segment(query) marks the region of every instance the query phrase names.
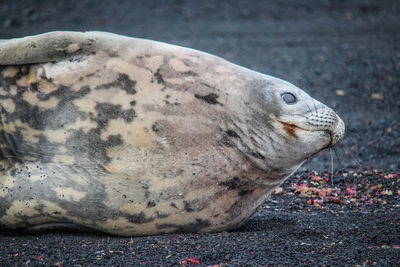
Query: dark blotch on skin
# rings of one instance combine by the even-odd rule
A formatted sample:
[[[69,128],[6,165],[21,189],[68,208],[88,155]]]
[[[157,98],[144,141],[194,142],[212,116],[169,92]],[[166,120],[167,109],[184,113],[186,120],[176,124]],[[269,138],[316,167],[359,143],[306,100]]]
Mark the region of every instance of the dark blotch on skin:
[[[87,114],[81,111],[73,104],[73,100],[85,97],[91,90],[88,86],[84,86],[78,91],[71,90],[70,87],[61,85],[54,91],[48,94],[41,92],[39,84],[33,83],[28,87],[21,87],[16,85],[16,77],[9,79],[0,79],[0,85],[8,92],[12,84],[17,86],[17,92],[16,96],[8,95],[2,98],[8,98],[13,100],[15,104],[15,111],[11,113],[6,113],[2,107],[1,111],[4,121],[11,123],[19,119],[33,129],[40,130],[62,129],[67,125],[75,122],[78,118],[83,119],[87,119]],[[22,130],[17,127],[15,132],[11,134],[3,132],[0,135],[0,144],[6,144],[7,148],[3,148],[0,158],[4,157],[13,162],[19,161],[24,162],[24,158],[28,156],[37,158],[43,163],[50,162],[54,156],[58,151],[59,146],[54,142],[50,142],[43,134],[38,134],[39,142],[30,142],[24,138]],[[56,107],[48,109],[43,109],[36,105],[32,105],[28,102],[24,100],[23,95],[28,90],[33,90],[40,101],[45,101],[55,96],[59,101]],[[30,67],[26,66],[22,66],[19,73],[15,76],[22,78],[22,74],[26,75],[29,71]],[[76,149],[73,149],[69,155],[75,155]],[[108,141],[115,143],[112,138]]]
[[[159,211],[157,211],[156,214],[157,214],[157,218],[165,218],[169,216],[168,214],[162,213]]]
[[[237,138],[241,138],[239,136],[235,131],[231,130],[227,130],[226,133],[229,137]]]
[[[152,221],[155,219],[153,218],[146,218],[145,214],[144,212],[140,212],[140,213],[132,215],[126,215],[126,217],[130,223],[131,222],[137,224],[147,223]]]
[[[200,76],[198,74],[192,71],[185,71],[184,74],[186,76]]]
[[[117,52],[115,51],[109,50],[105,52],[112,58],[117,57],[119,56]]]
[[[136,85],[136,81],[134,81],[130,80],[128,75],[120,73],[117,79],[114,81],[110,83],[101,85],[95,88],[96,89],[108,89],[112,87],[116,87],[121,89],[127,92],[127,94],[136,94],[136,90],[134,89]]]
[[[121,110],[121,106],[119,105],[115,105],[108,103],[97,103],[95,108],[97,112],[97,117],[92,117],[92,119],[98,123],[101,128],[103,128],[107,125],[109,120],[120,118],[122,118],[127,122],[132,122],[136,115],[134,110],[133,109],[125,110]]]
[[[222,137],[220,141],[220,144],[224,146],[230,147],[234,147],[234,142],[233,144],[232,138],[239,139],[240,139],[240,136],[234,131],[229,129],[224,132]]]
[[[271,168],[271,172],[276,173],[285,173],[285,169],[283,168]]]
[[[202,95],[195,94],[195,96],[196,98],[204,101],[208,103],[208,104],[212,104],[213,105],[218,104],[222,106],[224,105],[222,104],[221,103],[217,101],[218,95],[214,93],[210,93],[210,94],[202,96]]]
[[[184,201],[184,207],[185,211],[189,212],[193,212],[194,210],[191,205],[190,202],[186,201]]]
[[[151,193],[150,193],[149,189],[149,185],[148,184],[144,184],[142,187],[144,190],[144,196],[147,200],[149,198]]]
[[[261,154],[257,152],[251,151],[246,153],[258,159],[265,159],[265,157]]]
[[[239,196],[243,196],[254,191],[251,190],[242,190],[238,192],[238,194]]]
[[[173,103],[169,102],[168,100],[164,100],[164,102],[168,105],[175,105],[176,106],[181,105],[181,104],[177,102]]]
[[[75,122],[78,118],[85,119],[86,115],[85,113],[80,111],[77,107],[72,104],[73,100],[82,98],[90,92],[90,87],[82,87],[77,93],[68,87],[60,85],[57,90],[49,94],[43,94],[38,91],[37,95],[40,100],[47,100],[53,96],[58,98],[59,102],[56,107],[49,109],[41,109],[36,105],[32,105],[23,99],[23,95],[26,91],[26,88],[22,87],[18,87],[16,97],[9,97],[15,102],[15,112],[7,114],[5,114],[7,121],[14,121],[18,119],[27,124],[32,128],[39,130],[64,128],[64,125]],[[8,87],[13,84],[6,84],[7,89]],[[68,116],[64,115],[68,113]]]
[[[172,227],[176,229],[176,231],[181,232],[196,232],[201,230],[202,229],[211,225],[210,221],[205,219],[197,218],[195,218],[197,219],[193,222],[181,225],[177,224],[161,224],[157,225],[157,228],[160,229],[170,228]]]
[[[160,128],[157,122],[155,122],[152,126],[152,131],[155,132],[159,132],[160,130]]]
[[[238,188],[240,185],[240,179],[239,177],[235,177],[229,180],[225,181],[219,183],[220,185],[225,186],[229,189],[227,190],[232,190]]]
[[[219,145],[221,145],[229,147],[234,147],[234,143],[225,135],[224,135],[219,142]]]
[[[199,199],[194,199],[196,200],[184,201],[184,210],[188,212],[200,211],[204,209],[207,206],[206,203],[205,203]]]
[[[53,157],[58,153],[58,148],[56,147],[55,149],[54,144],[54,143],[49,142],[47,138],[43,135],[41,134],[39,137],[39,142],[35,144],[36,146],[33,155],[37,155],[37,154],[41,155],[41,161],[42,163],[51,162]],[[28,152],[24,153],[24,154],[29,156],[31,154]],[[23,150],[21,151],[25,151],[27,150]]]
[[[123,144],[123,140],[122,140],[120,135],[110,135],[107,140],[103,140],[100,135],[100,132],[98,128],[92,129],[86,133],[81,129],[77,130],[68,137],[66,143],[66,147],[79,163],[82,157],[86,160],[89,159],[96,159],[96,163],[97,162],[101,164],[108,164],[111,160],[107,154],[107,151],[111,148]]]
[[[160,72],[160,68],[159,68],[154,75],[157,81],[157,83],[161,84],[165,84],[165,81],[164,81]]]
[[[52,96],[56,96],[60,101],[60,103],[64,103],[67,104],[68,102],[72,102],[73,100],[82,98],[88,94],[89,94],[91,90],[89,86],[83,86],[80,90],[76,92],[74,91],[69,87],[61,85],[56,91],[49,94],[48,95],[48,99]]]
[[[30,89],[33,91],[38,92],[39,91],[38,87],[38,83],[34,83],[30,84]]]
[[[147,206],[148,208],[153,207],[157,206],[156,205],[155,201],[148,201]]]

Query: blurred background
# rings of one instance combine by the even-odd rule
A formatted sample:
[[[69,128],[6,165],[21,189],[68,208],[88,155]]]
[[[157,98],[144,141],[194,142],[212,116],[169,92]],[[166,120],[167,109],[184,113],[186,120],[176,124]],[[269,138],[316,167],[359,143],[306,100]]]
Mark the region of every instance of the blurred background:
[[[185,1],[181,0],[161,1],[148,0],[144,1],[112,1],[90,0],[75,1],[63,0],[54,1],[48,0],[0,0],[0,40],[58,30],[88,31],[92,30],[107,31],[134,37],[151,39],[189,47],[211,53],[248,68],[284,79],[303,89],[315,98],[333,108],[345,121],[347,128],[346,136],[341,144],[336,148],[340,161],[334,156],[334,169],[348,168],[361,169],[370,168],[396,171],[400,169],[400,1],[377,0],[373,1],[303,1],[299,0],[263,1]],[[331,170],[330,151],[323,151],[308,161],[302,168],[326,172]]]

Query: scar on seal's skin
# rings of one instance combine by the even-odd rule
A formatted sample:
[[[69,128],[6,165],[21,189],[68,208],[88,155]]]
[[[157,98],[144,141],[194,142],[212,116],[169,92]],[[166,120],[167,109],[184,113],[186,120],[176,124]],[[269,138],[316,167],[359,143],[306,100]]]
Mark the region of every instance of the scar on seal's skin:
[[[223,104],[217,101],[218,95],[214,93],[210,93],[210,94],[202,96],[202,95],[195,94],[195,97],[198,99],[200,99],[208,103],[208,104],[212,104],[213,105],[218,104],[222,106],[223,106]]]
[[[283,126],[284,129],[288,135],[297,139],[298,137],[297,133],[296,133],[298,129],[302,129],[301,128],[293,124],[280,121],[279,119],[278,122],[280,122]]]

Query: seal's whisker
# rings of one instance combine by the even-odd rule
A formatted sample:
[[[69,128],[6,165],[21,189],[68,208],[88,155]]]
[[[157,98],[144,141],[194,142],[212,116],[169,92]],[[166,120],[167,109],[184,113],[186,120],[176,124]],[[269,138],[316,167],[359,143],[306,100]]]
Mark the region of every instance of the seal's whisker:
[[[306,103],[307,108],[308,108],[310,113],[311,113],[312,116],[313,114],[313,112],[309,105]]]
[[[315,100],[312,98],[311,97],[315,110],[315,111],[318,115],[318,110],[316,104],[315,105]]]
[[[330,152],[331,166],[331,183],[333,187],[334,183],[333,178],[334,180],[333,173],[334,166],[333,163],[333,157],[332,148],[330,148]]]
[[[311,114],[313,114],[313,112],[311,108],[310,107],[306,101],[305,103]],[[298,90],[299,94],[301,95],[302,94],[301,90]]]
[[[309,110],[309,111],[311,114],[312,116],[313,112],[312,110],[306,101],[305,103],[306,105]],[[300,89],[297,90],[299,94],[300,95],[304,94],[303,93]]]
[[[337,150],[336,146],[332,148],[334,149],[333,150],[336,156],[336,158],[337,158],[341,169],[344,169],[344,167],[341,161],[338,153]]]
[[[350,132],[352,133],[348,133],[345,135],[352,138],[350,138],[351,142],[352,143],[347,146],[351,148],[347,150],[344,150],[344,145],[343,147],[341,146],[345,153],[346,154],[350,154],[353,159],[355,159],[356,156],[354,156],[359,154],[359,147],[358,140],[362,139],[361,138],[361,137],[357,132],[357,137],[355,132]],[[358,160],[356,160],[360,166],[362,166],[361,165]],[[376,141],[371,141],[374,142]],[[349,139],[348,137],[347,139]]]
[[[356,168],[358,168],[362,166],[362,165],[353,154],[351,151],[345,150],[347,149],[343,146],[339,145],[338,147],[339,147],[343,150],[345,154],[349,154],[352,158],[353,162],[357,163],[356,164]]]
[[[353,128],[348,128],[347,131],[347,135],[357,137],[355,138],[360,138],[362,137],[360,133],[359,133],[357,129]]]
[[[311,131],[307,131],[305,138],[305,142],[307,145],[307,147],[306,147],[308,151],[308,149],[311,143],[309,142],[308,138],[310,137],[311,133]],[[306,150],[305,153],[308,153]]]

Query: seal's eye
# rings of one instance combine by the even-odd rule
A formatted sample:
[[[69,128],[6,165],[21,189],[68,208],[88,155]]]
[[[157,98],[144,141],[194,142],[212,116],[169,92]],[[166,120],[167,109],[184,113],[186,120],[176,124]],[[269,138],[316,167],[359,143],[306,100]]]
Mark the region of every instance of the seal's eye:
[[[281,96],[284,101],[288,104],[292,104],[296,103],[297,99],[296,99],[295,95],[291,94],[293,93],[285,92],[287,93],[283,93]]]

